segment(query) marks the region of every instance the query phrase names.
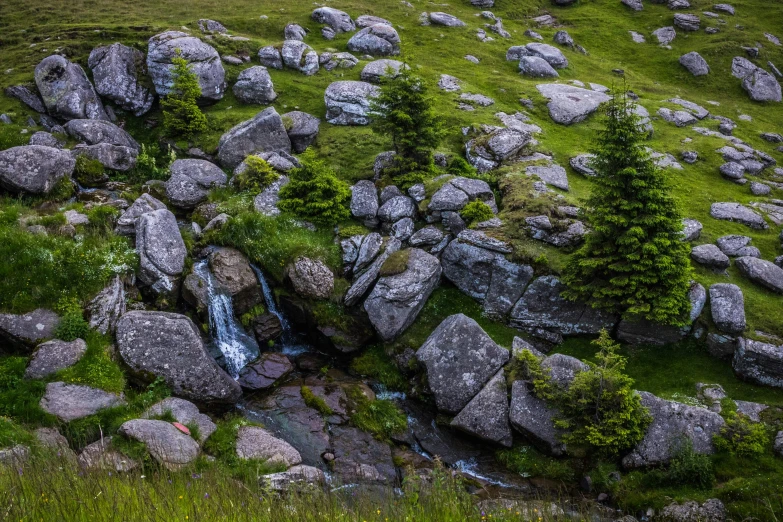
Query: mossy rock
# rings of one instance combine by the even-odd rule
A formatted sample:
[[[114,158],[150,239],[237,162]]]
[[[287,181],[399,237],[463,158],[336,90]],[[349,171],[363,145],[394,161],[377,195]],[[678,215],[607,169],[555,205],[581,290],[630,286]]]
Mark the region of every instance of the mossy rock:
[[[407,269],[410,252],[408,249],[395,252],[388,257],[381,267],[379,275],[383,277],[396,275],[402,273]]]

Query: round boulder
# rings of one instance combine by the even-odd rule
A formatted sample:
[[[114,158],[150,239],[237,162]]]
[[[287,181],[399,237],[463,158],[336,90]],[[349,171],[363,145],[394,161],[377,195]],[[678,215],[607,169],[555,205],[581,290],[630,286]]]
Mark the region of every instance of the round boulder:
[[[271,78],[265,66],[255,66],[244,70],[240,73],[232,90],[234,94],[241,102],[249,104],[269,104],[277,98]]]
[[[323,299],[328,299],[331,295],[334,288],[334,275],[328,267],[320,260],[313,260],[306,257],[299,257],[288,267],[287,274],[296,292],[301,296],[306,298]]]

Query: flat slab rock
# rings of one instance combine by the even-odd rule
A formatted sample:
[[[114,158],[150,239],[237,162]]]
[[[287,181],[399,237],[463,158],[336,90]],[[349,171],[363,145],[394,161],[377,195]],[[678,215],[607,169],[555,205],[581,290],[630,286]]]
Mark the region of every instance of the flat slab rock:
[[[611,99],[607,94],[600,92],[563,84],[541,84],[536,86],[541,95],[549,99],[548,105],[550,116],[555,122],[565,125],[569,125],[580,122],[596,111],[601,104]]]
[[[733,366],[735,373],[743,379],[762,385],[783,388],[783,345],[777,345],[743,338],[739,338],[734,355]]]
[[[451,422],[452,426],[484,440],[500,444],[507,447],[512,447],[512,435],[509,423],[509,403],[505,377],[502,368],[467,405],[460,412]]]
[[[719,203],[714,203],[711,205],[710,214],[713,218],[723,220],[733,221],[741,223],[754,229],[766,230],[769,226],[761,215],[747,207],[738,203],[724,202]]]
[[[59,340],[53,340],[39,345],[31,358],[25,373],[25,378],[34,379],[41,379],[56,372],[74,365],[81,359],[86,352],[87,346],[85,342],[81,339],[77,339],[71,342],[67,342]]]
[[[546,453],[557,456],[565,454],[567,448],[560,440],[561,432],[554,427],[554,421],[557,415],[557,411],[548,405],[542,400],[533,396],[523,381],[515,381],[512,386],[509,418],[513,427],[528,438],[534,445]]]
[[[236,443],[236,452],[238,457],[245,460],[252,459],[259,459],[271,465],[282,465],[288,468],[302,463],[302,458],[299,452],[292,446],[285,441],[274,436],[268,431],[262,428],[253,426],[243,426],[238,431]]]
[[[216,429],[216,425],[207,415],[200,413],[198,407],[191,402],[180,398],[172,397],[168,397],[147,409],[141,417],[147,418],[171,414],[177,422],[184,425],[195,424],[198,426],[199,434],[199,442],[204,442]]]
[[[265,352],[255,361],[244,367],[240,372],[238,382],[243,388],[251,390],[265,389],[269,388],[293,371],[293,366],[288,357],[281,353],[273,352]]]
[[[92,415],[104,409],[124,405],[125,401],[122,394],[118,395],[98,389],[80,385],[67,384],[63,382],[54,382],[47,384],[45,393],[40,402],[41,409],[57,417],[64,422],[68,422]]]
[[[0,346],[9,347],[16,350],[28,351],[44,340],[52,338],[60,320],[59,316],[55,312],[45,309],[37,309],[29,313],[20,315],[12,314],[0,314]]]
[[[178,470],[195,460],[200,451],[198,443],[188,435],[182,432],[171,423],[158,420],[136,419],[123,423],[118,430],[121,434],[144,443],[151,456],[169,470]]]
[[[754,282],[771,290],[777,293],[783,293],[783,268],[782,268],[771,262],[751,256],[744,256],[736,259],[735,264],[743,275]]]

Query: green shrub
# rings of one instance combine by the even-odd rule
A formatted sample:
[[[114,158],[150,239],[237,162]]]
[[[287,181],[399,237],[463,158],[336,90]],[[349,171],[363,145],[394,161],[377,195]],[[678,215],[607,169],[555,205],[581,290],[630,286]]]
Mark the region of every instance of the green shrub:
[[[467,177],[472,178],[476,176],[477,170],[464,159],[460,156],[454,156],[450,161],[447,168],[447,172],[455,176]]]
[[[400,250],[393,253],[385,260],[380,269],[380,276],[391,276],[399,274],[403,272],[407,269],[410,254],[410,250],[406,249],[404,250]]]
[[[141,184],[147,181],[154,180],[166,180],[168,176],[170,164],[177,159],[174,150],[170,148],[164,153],[156,143],[149,146],[142,143],[140,151],[138,155],[135,167],[127,174],[121,174],[115,173],[114,179],[124,180]]]
[[[408,390],[408,382],[395,363],[387,354],[382,345],[375,345],[368,348],[360,355],[352,360],[350,366],[351,370],[360,375],[368,377],[380,383],[390,390],[403,391]]]
[[[77,157],[73,174],[74,179],[83,186],[88,187],[92,187],[108,181],[103,164],[98,160],[90,157],[85,154],[82,154]]]
[[[325,416],[329,416],[333,414],[333,410],[327,405],[323,398],[316,396],[308,386],[301,386],[300,392],[306,405],[316,410]]]
[[[519,354],[516,359],[512,360],[509,366],[509,378],[508,382],[513,382],[517,380],[522,380],[529,384],[535,396],[541,399],[548,400],[555,400],[555,390],[551,382],[551,377],[549,372],[542,367],[541,360],[537,357],[528,349],[524,349]]]
[[[115,207],[110,205],[98,205],[85,212],[90,222],[86,225],[88,230],[92,233],[100,236],[107,237],[112,234],[117,218],[120,215],[121,211]]]
[[[322,225],[333,225],[348,218],[350,214],[348,205],[352,194],[347,184],[339,179],[329,167],[322,161],[317,159],[313,151],[307,151],[301,158],[301,167],[293,170],[289,174],[290,182],[280,189],[278,207],[285,212],[289,212],[303,219]]]
[[[763,454],[767,449],[770,443],[770,437],[764,424],[752,422],[749,418],[736,412],[729,412],[726,416],[726,422],[718,434],[713,437],[713,442],[717,450],[740,456],[747,457]]]
[[[670,461],[669,467],[666,476],[665,482],[671,484],[686,486],[690,485],[702,489],[709,489],[713,486],[715,479],[712,461],[708,455],[701,454],[694,451],[691,439],[686,439]]]
[[[122,393],[125,388],[125,376],[118,363],[112,359],[108,351],[111,340],[95,331],[90,331],[78,336],[87,342],[87,350],[83,357],[73,366],[57,373],[56,379],[64,382],[89,386],[115,393]]]
[[[460,215],[469,226],[473,224],[483,222],[493,218],[494,214],[489,206],[484,202],[480,200],[474,200],[466,205],[460,212]]]
[[[160,103],[163,114],[163,127],[169,135],[190,137],[197,133],[204,132],[207,128],[207,121],[206,117],[197,105],[197,101],[201,94],[201,89],[196,74],[191,70],[187,61],[179,55],[172,59],[173,68],[172,73],[173,85],[170,93],[161,99]]]
[[[244,161],[247,167],[234,177],[233,181],[238,189],[242,191],[251,191],[255,193],[261,192],[280,177],[280,174],[275,170],[263,159],[254,155],[246,157]]]
[[[70,342],[78,338],[85,339],[90,330],[89,325],[83,316],[83,312],[78,302],[73,299],[62,299],[58,305],[58,311],[61,315],[59,323],[56,328],[54,334],[56,338],[68,342]]]

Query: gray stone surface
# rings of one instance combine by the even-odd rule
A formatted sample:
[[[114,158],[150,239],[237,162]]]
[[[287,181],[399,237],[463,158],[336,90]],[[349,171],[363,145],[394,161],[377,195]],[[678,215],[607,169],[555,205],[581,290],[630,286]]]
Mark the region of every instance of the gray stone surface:
[[[233,169],[243,161],[248,155],[261,152],[280,152],[291,153],[291,143],[281,117],[273,107],[269,107],[258,113],[251,119],[238,124],[221,136],[218,146],[217,159],[222,166]]]
[[[165,185],[167,198],[173,206],[183,209],[193,209],[200,203],[206,200],[212,188],[225,186],[227,179],[226,174],[216,165],[208,161],[199,159],[177,159],[170,165],[170,176]]]
[[[352,36],[347,45],[349,51],[376,56],[391,56],[400,54],[400,38],[396,30],[391,26],[384,24],[378,24],[362,29]]]
[[[39,93],[49,115],[65,120],[78,119],[92,119],[109,120],[98,95],[80,65],[68,61],[65,57],[58,55],[52,55],[43,59],[36,67],[34,72],[35,80]]]
[[[264,303],[264,297],[257,277],[252,269],[246,256],[236,249],[228,247],[222,247],[212,251],[208,258],[209,268],[213,275],[216,282],[231,297],[233,312],[239,316],[249,311],[258,305]]]
[[[515,381],[512,386],[509,418],[512,426],[526,437],[541,450],[548,454],[558,456],[565,454],[567,448],[560,440],[561,433],[553,425],[558,412],[551,407],[542,400],[533,396],[524,381]]]
[[[139,80],[143,72],[140,65],[144,63],[144,54],[138,50],[119,43],[93,49],[88,58],[88,65],[92,72],[95,88],[98,94],[137,116],[141,116],[150,110],[155,98],[154,94]]]
[[[281,353],[273,352],[266,352],[260,355],[258,360],[252,362],[243,368],[239,374],[239,384],[244,388],[250,390],[267,389],[273,386],[293,371],[293,366],[287,357]],[[258,331],[256,330],[257,337],[258,339]]]
[[[77,339],[71,342],[67,342],[55,339],[39,345],[30,360],[24,375],[27,379],[42,379],[56,372],[74,365],[83,357],[87,350],[87,344],[81,339]]]
[[[772,262],[751,256],[744,256],[736,259],[735,264],[739,270],[744,276],[758,284],[779,294],[783,294],[783,269]]]
[[[687,218],[683,220],[683,237],[685,241],[692,241],[697,240],[700,236],[703,226],[698,220]]]
[[[550,116],[556,123],[568,125],[580,122],[596,111],[601,104],[609,100],[609,95],[600,92],[562,84],[539,84],[537,88],[541,95],[550,100],[548,105]]]
[[[118,218],[115,233],[122,235],[135,235],[139,219],[144,214],[157,210],[166,209],[166,206],[148,193],[144,193]]]
[[[53,337],[60,320],[59,316],[54,311],[40,308],[25,314],[0,314],[0,348],[10,348],[14,351],[28,352],[43,341]]]
[[[689,72],[695,76],[702,76],[710,73],[710,68],[706,61],[697,52],[693,51],[681,56],[679,60],[680,64],[688,70]]]
[[[0,151],[0,187],[11,192],[27,194],[47,194],[62,178],[70,178],[75,166],[75,160],[68,151],[39,145],[28,145],[15,147]]]
[[[320,68],[318,55],[312,47],[302,41],[296,40],[286,40],[283,44],[280,52],[283,63],[286,67],[299,71],[308,76],[316,74]]]
[[[179,55],[187,61],[192,72],[197,76],[201,90],[201,102],[206,103],[213,103],[219,101],[223,96],[227,87],[224,69],[218,53],[214,48],[197,38],[180,31],[167,31],[151,37],[148,43],[147,65],[148,71],[158,95],[163,96],[170,94],[173,84],[173,68],[172,59]]]
[[[249,104],[269,104],[277,98],[277,94],[274,90],[273,84],[267,68],[263,66],[253,66],[242,71],[237,78],[237,80],[232,89],[233,93],[239,101]]]
[[[174,471],[178,470],[195,460],[200,451],[198,443],[193,439],[168,422],[156,420],[140,419],[135,419],[123,423],[119,429],[119,433],[143,443],[152,457],[167,469]]]
[[[275,437],[268,431],[263,428],[254,426],[242,426],[237,433],[236,448],[237,457],[244,460],[253,459],[263,460],[267,465],[281,465],[288,468],[302,463],[302,458],[299,452],[292,446],[282,439]]]
[[[123,396],[86,386],[69,384],[62,382],[52,382],[47,384],[45,393],[40,402],[41,408],[46,412],[55,416],[63,422],[68,422],[92,415],[104,409],[124,405],[125,401]]]
[[[503,369],[501,369],[467,405],[459,413],[451,422],[451,426],[484,440],[508,447],[512,446],[512,435],[509,423],[509,403],[507,387]]]
[[[334,288],[334,275],[325,263],[318,259],[314,260],[303,256],[300,256],[288,267],[286,273],[292,284],[295,291],[302,297],[312,299],[328,299],[331,295]]]
[[[744,302],[744,297],[740,288],[734,284],[722,283],[711,285],[709,289],[710,305],[713,320],[717,328],[722,332],[729,334],[741,334],[747,326],[746,322]]]
[[[338,81],[330,84],[325,91],[326,115],[327,122],[336,125],[366,125],[370,123],[370,99],[379,93],[378,87],[366,82],[350,81]]]
[[[761,215],[747,207],[738,203],[726,202],[711,204],[710,214],[713,218],[723,220],[733,221],[741,223],[754,229],[765,230],[769,226]]]
[[[320,123],[320,119],[307,113],[299,111],[291,111],[281,116],[287,131],[292,147],[294,153],[303,153],[315,140],[319,132]]]
[[[362,81],[373,83],[380,83],[382,77],[396,77],[404,66],[403,62],[390,59],[379,59],[370,62],[365,66],[360,75]]]
[[[143,413],[142,418],[147,418],[163,416],[169,414],[178,422],[184,425],[189,425],[194,424],[198,427],[200,444],[206,441],[217,428],[216,424],[207,415],[200,413],[198,407],[190,401],[174,397],[168,397],[150,407]]]
[[[355,31],[356,27],[354,22],[348,14],[335,8],[327,7],[319,7],[313,11],[311,17],[315,22],[328,25],[336,33]]]
[[[80,467],[87,470],[98,470],[122,473],[138,468],[140,464],[134,460],[113,449],[112,444],[112,437],[110,436],[98,440],[86,446],[78,457],[77,461]]]
[[[698,263],[717,270],[724,270],[730,266],[730,258],[724,253],[714,244],[704,244],[693,247],[691,251],[691,258]]]
[[[157,294],[169,294],[178,292],[180,278],[184,269],[187,251],[174,215],[166,209],[160,209],[145,213],[140,216],[136,228],[136,249],[139,255],[140,263],[138,274],[139,280]]]
[[[527,44],[519,50],[520,56],[536,56],[542,58],[551,65],[554,69],[564,68],[568,66],[568,61],[562,52],[556,47],[546,44],[536,42]]]
[[[430,12],[429,15],[430,21],[435,25],[439,25],[449,27],[463,27],[467,25],[455,16],[447,13],[441,12]]]

